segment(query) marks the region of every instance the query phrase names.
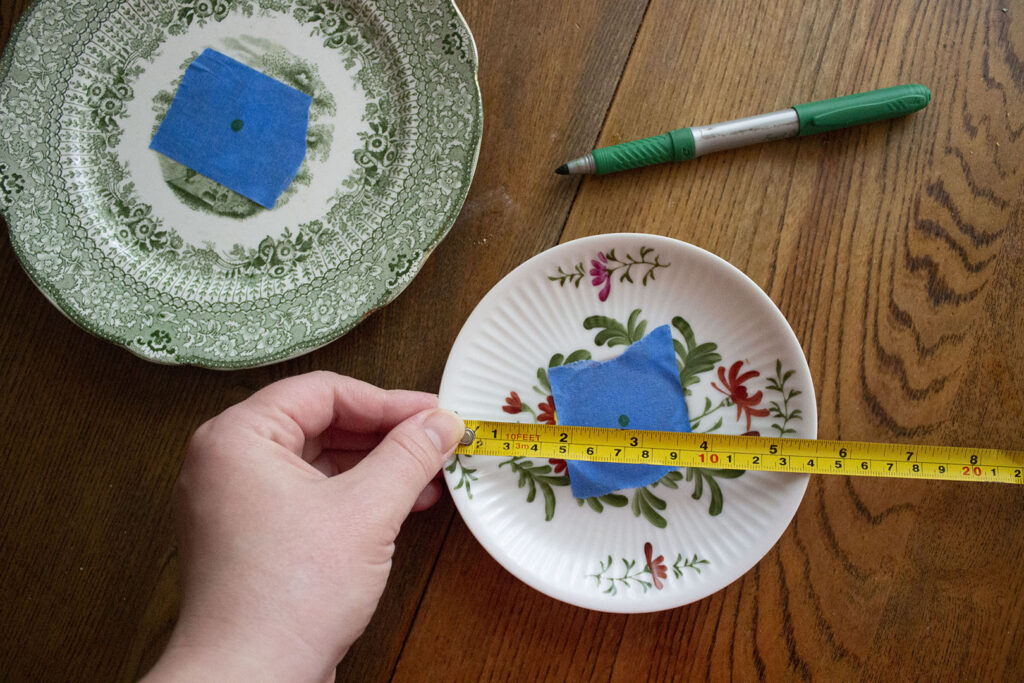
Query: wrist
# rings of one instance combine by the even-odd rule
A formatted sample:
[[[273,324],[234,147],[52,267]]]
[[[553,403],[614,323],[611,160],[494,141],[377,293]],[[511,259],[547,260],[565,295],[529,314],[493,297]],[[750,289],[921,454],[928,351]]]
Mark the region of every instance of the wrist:
[[[179,622],[165,651],[158,662],[143,680],[147,683],[168,683],[202,681],[287,681],[320,683],[331,679],[336,662],[326,663],[306,646],[299,644],[287,644],[281,639],[274,639],[267,634],[260,638],[247,638],[242,634],[218,633],[216,637],[207,637],[202,631],[185,627]]]

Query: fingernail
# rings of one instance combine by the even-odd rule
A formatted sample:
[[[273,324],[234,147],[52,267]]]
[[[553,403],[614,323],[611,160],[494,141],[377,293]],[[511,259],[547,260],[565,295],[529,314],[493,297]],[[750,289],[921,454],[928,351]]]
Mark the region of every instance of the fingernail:
[[[423,425],[425,432],[440,452],[447,454],[454,449],[464,433],[465,429],[463,420],[453,412],[436,408],[426,416]]]

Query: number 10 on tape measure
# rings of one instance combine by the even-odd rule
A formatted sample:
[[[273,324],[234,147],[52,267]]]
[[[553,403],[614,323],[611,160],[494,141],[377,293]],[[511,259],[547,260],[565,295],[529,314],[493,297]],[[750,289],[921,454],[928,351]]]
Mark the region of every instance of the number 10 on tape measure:
[[[572,460],[799,473],[943,480],[950,481],[1024,483],[1024,452],[1008,450],[824,440],[811,440],[689,433],[660,432],[481,421],[467,421],[466,437],[456,450],[456,454],[508,457],[536,457]]]

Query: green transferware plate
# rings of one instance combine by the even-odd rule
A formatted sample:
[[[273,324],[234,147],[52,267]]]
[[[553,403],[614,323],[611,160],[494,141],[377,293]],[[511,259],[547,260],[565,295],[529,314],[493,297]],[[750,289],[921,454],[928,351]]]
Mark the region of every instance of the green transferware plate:
[[[470,31],[451,0],[350,0],[318,2],[307,0],[38,0],[20,21],[0,64],[0,209],[8,220],[13,247],[32,280],[61,311],[81,326],[150,360],[222,368],[252,367],[300,355],[336,339],[403,290],[452,225],[464,201],[475,168],[482,131],[482,105],[477,81],[477,55]],[[149,144],[189,63],[209,46],[313,96],[306,159],[294,183],[269,211],[151,150]]]

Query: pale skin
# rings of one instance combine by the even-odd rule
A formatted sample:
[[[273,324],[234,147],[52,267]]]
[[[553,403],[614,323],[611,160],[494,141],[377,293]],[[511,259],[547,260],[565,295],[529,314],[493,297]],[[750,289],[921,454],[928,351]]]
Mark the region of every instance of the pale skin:
[[[436,475],[465,431],[457,415],[439,409],[434,395],[407,391],[388,391],[333,373],[317,372],[274,383],[202,425],[191,439],[176,491],[182,573],[181,613],[166,651],[145,681],[333,681],[335,668],[372,617],[389,575],[396,536],[409,511],[423,509],[438,501],[441,491]]]

